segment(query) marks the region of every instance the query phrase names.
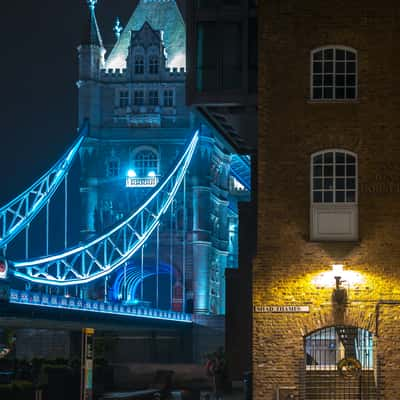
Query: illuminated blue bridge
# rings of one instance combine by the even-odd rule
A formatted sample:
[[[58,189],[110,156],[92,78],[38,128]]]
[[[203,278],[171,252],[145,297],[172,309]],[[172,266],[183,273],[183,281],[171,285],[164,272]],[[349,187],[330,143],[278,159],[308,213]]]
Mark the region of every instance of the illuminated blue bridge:
[[[235,148],[200,114],[186,105],[185,38],[185,22],[174,0],[139,1],[125,27],[118,22],[113,50],[107,56],[96,17],[96,1],[88,0],[89,7],[87,36],[79,47],[79,133],[77,139],[61,158],[41,177],[25,191],[0,209],[0,276],[0,297],[7,300],[13,310],[38,310],[35,315],[47,311],[53,316],[58,309],[64,315],[95,315],[105,319],[117,316],[134,321],[169,321],[183,326],[191,323],[193,315],[221,316],[225,314],[225,269],[238,267],[238,243],[239,203],[251,199],[250,158]],[[79,206],[73,199],[79,185]],[[79,159],[79,179],[73,177]]]
[[[170,274],[170,269],[158,265],[155,271],[146,269],[141,271],[131,267],[126,270],[126,263],[137,251],[142,250],[153,233],[157,230],[170,207],[184,179],[199,140],[197,131],[193,136],[164,179],[152,191],[139,207],[125,219],[100,236],[88,242],[65,250],[57,254],[49,254],[36,258],[29,258],[29,231],[30,225],[41,210],[45,208],[46,222],[45,248],[49,248],[50,233],[49,228],[49,203],[60,185],[67,187],[68,172],[87,132],[87,124],[84,125],[77,141],[61,160],[27,190],[12,201],[0,209],[0,221],[1,227],[0,248],[5,256],[7,247],[19,234],[25,234],[26,250],[26,259],[22,261],[9,260],[5,257],[2,261],[1,276],[3,280],[23,280],[28,288],[33,284],[46,286],[46,293],[26,290],[11,289],[9,295],[10,303],[94,312],[107,313],[145,318],[162,319],[174,321],[191,322],[191,315],[182,312],[154,309],[144,304],[140,305],[137,300],[123,304],[107,302],[107,296],[101,301],[73,297],[65,290],[63,296],[49,294],[48,287],[55,287],[59,293],[60,288],[76,287],[105,278],[106,283],[110,274],[123,265],[130,281],[137,288],[139,282],[150,275]],[[118,293],[122,281],[126,281],[126,276],[119,275],[114,284]],[[118,294],[110,298],[118,302],[119,298]],[[69,209],[65,204],[65,218]],[[67,236],[67,224],[65,219],[65,232]],[[65,188],[65,202],[68,193]]]

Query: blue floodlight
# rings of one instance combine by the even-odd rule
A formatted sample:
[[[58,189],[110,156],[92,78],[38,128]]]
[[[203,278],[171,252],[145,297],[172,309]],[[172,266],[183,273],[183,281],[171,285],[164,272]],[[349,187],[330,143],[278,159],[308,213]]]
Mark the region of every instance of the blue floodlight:
[[[155,177],[156,175],[157,174],[153,171],[151,171],[148,173],[148,177]]]
[[[133,169],[129,169],[127,173],[127,176],[131,178],[135,177],[137,176],[135,171]]]

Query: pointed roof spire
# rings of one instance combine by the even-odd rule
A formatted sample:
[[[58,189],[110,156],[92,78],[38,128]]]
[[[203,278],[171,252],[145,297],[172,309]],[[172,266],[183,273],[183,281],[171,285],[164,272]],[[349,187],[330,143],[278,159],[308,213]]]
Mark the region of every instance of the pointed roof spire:
[[[175,0],[136,0],[137,4],[131,17],[122,31],[120,37],[106,61],[106,69],[126,68],[126,61],[128,56],[131,37],[131,32],[140,30],[145,22],[149,23],[153,30],[164,31],[164,44],[168,55],[167,62],[167,67],[184,67],[186,63],[186,41],[185,24],[181,13]]]
[[[88,5],[90,14],[88,28],[86,32],[83,44],[87,44],[96,45],[103,48],[103,43],[96,17],[95,10],[98,0],[87,0]]]

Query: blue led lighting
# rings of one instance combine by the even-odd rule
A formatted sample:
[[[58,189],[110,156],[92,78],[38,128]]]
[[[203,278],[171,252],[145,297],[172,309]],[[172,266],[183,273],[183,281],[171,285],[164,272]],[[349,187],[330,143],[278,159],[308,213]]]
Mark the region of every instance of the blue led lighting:
[[[47,203],[48,203],[67,174],[80,147],[87,134],[88,128],[88,124],[86,120],[79,133],[79,137],[71,147],[57,163],[31,186],[13,200],[4,206],[0,208],[0,226],[2,226],[2,232],[0,238],[0,248],[6,247],[38,214]]]
[[[192,323],[192,315],[173,311],[155,309],[144,307],[131,305],[127,305],[115,303],[107,303],[99,301],[89,300],[83,300],[78,298],[43,294],[34,292],[19,291],[11,288],[9,302],[15,304],[20,304],[32,306],[37,306],[76,311],[94,312],[96,313],[118,315],[130,317],[153,319],[186,323]]]
[[[136,172],[132,169],[130,169],[129,171],[128,169],[127,176],[130,177],[135,177],[137,176]]]
[[[125,291],[128,297],[128,301],[138,301],[136,294],[138,288],[142,281],[142,277],[141,266],[132,264],[127,266],[127,267],[118,271],[117,276],[112,287],[112,291],[113,299],[116,300],[120,299],[121,292]],[[157,271],[157,267],[154,265],[143,265],[143,280],[144,280],[152,276],[156,275]],[[170,275],[171,271],[171,266],[164,263],[160,263],[158,267],[158,275]]]
[[[36,259],[17,262],[13,262],[14,274],[15,277],[41,284],[56,286],[62,286],[77,285],[91,282],[108,275],[131,258],[131,257],[148,239],[160,223],[160,219],[168,209],[176,194],[182,182],[195,150],[199,139],[198,137],[199,133],[196,131],[179,161],[177,162],[168,176],[152,193],[146,201],[130,216],[107,233],[84,245],[68,249],[61,253]],[[84,263],[84,255],[92,257],[90,251],[93,250],[93,246],[107,244],[108,239],[112,242],[111,235],[125,228],[133,229],[131,225],[132,221],[143,212],[148,214],[151,209],[151,204],[157,197],[161,193],[167,194],[166,200],[157,210],[157,214],[151,213],[153,219],[146,228],[146,231],[140,236],[138,232],[134,232],[137,240],[131,242],[128,248],[122,251],[116,247],[115,250],[120,257],[112,261],[110,265],[105,257],[104,265],[99,264],[97,259],[96,263],[99,267],[100,271],[85,273],[80,269],[74,268],[75,264]],[[49,274],[48,269],[56,264],[69,267],[65,269],[68,272],[63,276],[57,276]],[[73,274],[75,278],[66,277],[68,273]],[[74,256],[70,262],[65,258]],[[37,268],[37,272],[32,273],[32,268]],[[171,184],[166,192],[166,188],[167,184]],[[45,265],[50,263],[54,263],[51,265]]]

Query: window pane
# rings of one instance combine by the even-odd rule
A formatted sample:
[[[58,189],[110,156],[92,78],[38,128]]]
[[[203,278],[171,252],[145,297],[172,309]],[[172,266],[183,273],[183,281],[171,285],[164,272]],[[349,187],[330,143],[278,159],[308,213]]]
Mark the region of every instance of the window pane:
[[[356,71],[356,64],[353,62],[348,62],[346,67],[346,71],[349,75],[350,72],[350,74],[354,74]]]
[[[344,191],[336,191],[335,196],[336,194],[336,202],[344,202],[345,200],[345,195]]]
[[[337,152],[336,151],[335,156],[336,163],[344,163],[345,161],[345,154],[341,152]]]
[[[324,189],[333,189],[333,178],[327,178],[329,179],[324,179]]]
[[[346,201],[349,202],[355,202],[355,191],[350,191],[346,193]]]
[[[313,72],[316,73],[322,73],[322,62],[314,62],[313,65]]]
[[[322,75],[318,74],[317,74],[313,76],[313,85],[316,86],[322,86]]]
[[[324,52],[324,59],[327,60],[327,59],[332,60],[333,58],[333,49],[325,49]]]
[[[345,58],[345,50],[339,49],[337,49],[336,52],[336,59],[339,60],[344,60]]]
[[[336,88],[335,93],[336,99],[344,99],[345,97],[345,89],[343,88]]]
[[[329,164],[333,163],[333,152],[328,152],[324,154],[324,163]]]
[[[318,178],[314,178],[313,181],[313,189],[322,189],[322,179]]]
[[[315,203],[319,203],[322,202],[322,192],[320,191],[317,191],[313,192],[313,200]]]
[[[337,178],[336,181],[336,189],[345,189],[345,179],[343,178]]]
[[[353,165],[347,165],[346,168],[346,172],[347,176],[353,177],[354,175],[355,177],[355,166]]]
[[[314,88],[313,91],[313,99],[321,99],[322,97],[322,88]]]
[[[351,51],[346,51],[346,59],[349,60],[355,60],[355,53]]]
[[[327,203],[333,202],[333,191],[328,191],[324,192],[324,202]]]
[[[347,189],[355,189],[355,179],[353,178],[349,178],[351,179],[347,179]]]
[[[355,86],[356,82],[356,78],[354,74],[350,75],[347,75],[346,78],[346,86]]]
[[[327,73],[332,73],[333,71],[333,62],[325,62],[324,65],[324,72]]]
[[[317,177],[318,176],[322,176],[322,166],[314,166],[313,169],[314,173],[313,171],[313,175]]]
[[[345,73],[345,63],[343,62],[337,62],[336,65],[336,73]]]
[[[322,50],[319,51],[314,53],[314,57],[313,55],[314,60],[322,60],[322,56],[323,54]]]
[[[338,74],[340,75],[336,75],[336,86],[344,86],[345,84],[345,76],[342,74]]]
[[[324,88],[324,98],[327,99],[332,99],[333,97],[333,89],[331,88]]]
[[[331,74],[326,74],[328,75],[324,75],[324,86],[333,86],[333,75]]]
[[[346,91],[346,98],[350,99],[354,99],[355,97],[355,88],[347,88]]]
[[[315,156],[314,157],[314,164],[321,164],[322,162],[322,155],[320,154]]]
[[[345,169],[344,165],[336,165],[336,176],[345,176]]]
[[[349,164],[355,164],[355,157],[349,154],[346,154],[346,163]]]
[[[333,175],[333,166],[324,166],[324,176],[327,177],[332,177]]]

